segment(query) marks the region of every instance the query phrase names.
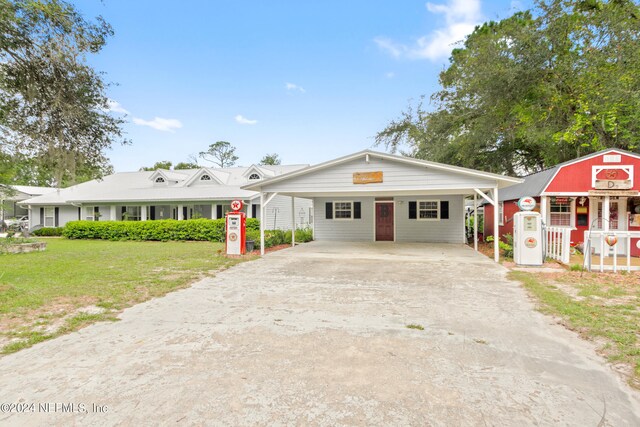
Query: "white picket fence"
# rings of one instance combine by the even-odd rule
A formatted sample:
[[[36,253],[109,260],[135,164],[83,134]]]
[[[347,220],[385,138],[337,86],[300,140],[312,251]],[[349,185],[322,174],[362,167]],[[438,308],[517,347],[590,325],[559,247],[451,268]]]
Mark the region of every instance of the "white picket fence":
[[[569,264],[570,260],[571,240],[571,229],[567,227],[559,227],[547,226],[545,229],[545,257],[554,259],[564,264]]]
[[[640,267],[631,265],[631,257],[632,239],[640,239],[640,231],[616,231],[618,230],[602,231],[597,231],[585,231],[584,235],[585,249],[585,266],[590,272],[592,269],[592,259],[593,255],[599,255],[599,261],[598,268],[600,272],[607,270],[611,270],[615,272],[622,267],[628,271],[639,270]],[[617,238],[617,243],[610,247],[605,241],[607,236],[613,236]],[[618,252],[627,259],[625,265],[618,267]],[[611,258],[611,264],[605,264],[605,258]]]

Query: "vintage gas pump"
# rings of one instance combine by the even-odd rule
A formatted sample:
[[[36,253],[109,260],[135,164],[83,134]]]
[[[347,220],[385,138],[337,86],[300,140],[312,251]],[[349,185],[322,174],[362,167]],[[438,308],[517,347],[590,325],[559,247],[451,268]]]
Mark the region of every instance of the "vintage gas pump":
[[[514,261],[517,265],[539,266],[543,264],[542,218],[540,213],[532,211],[536,204],[535,200],[531,197],[523,197],[518,201],[518,205],[521,210],[513,215],[514,231],[513,239]]]
[[[228,212],[226,215],[226,254],[231,255],[241,255],[245,254],[246,233],[246,215],[244,212],[240,212],[243,206],[242,200],[234,200],[231,204],[232,212]]]

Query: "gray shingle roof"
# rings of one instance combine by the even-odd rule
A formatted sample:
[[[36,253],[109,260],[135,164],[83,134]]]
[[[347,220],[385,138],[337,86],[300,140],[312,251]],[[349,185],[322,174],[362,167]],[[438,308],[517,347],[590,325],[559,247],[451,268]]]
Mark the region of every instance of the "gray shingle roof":
[[[561,166],[559,165],[553,167],[531,175],[524,177],[524,182],[503,189],[499,191],[499,201],[514,200],[526,196],[538,196],[546,186],[559,168]]]

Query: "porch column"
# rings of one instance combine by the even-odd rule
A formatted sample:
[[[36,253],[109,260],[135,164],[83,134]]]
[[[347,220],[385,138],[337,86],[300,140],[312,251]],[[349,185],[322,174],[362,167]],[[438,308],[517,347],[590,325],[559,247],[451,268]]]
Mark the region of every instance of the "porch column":
[[[141,214],[141,221],[147,221],[147,206],[140,206]]]
[[[115,205],[111,205],[110,208],[110,219],[111,221],[115,221],[117,219],[116,216],[116,207]]]
[[[265,252],[264,243],[264,231],[265,215],[264,208],[265,210],[264,201],[265,201],[263,192],[261,192],[260,197],[260,242],[261,248],[260,247],[261,255],[262,256],[263,256]]]
[[[183,205],[178,205],[177,208],[177,219],[180,220],[184,220],[183,211]]]
[[[477,195],[478,194],[474,193],[474,237],[473,235],[474,241],[474,250],[478,252],[478,218],[477,211],[478,207],[477,200]]]
[[[499,262],[499,222],[500,224],[499,217],[499,205],[498,188],[497,186],[493,188],[494,209],[494,258],[495,262]]]
[[[246,205],[246,217],[249,218],[253,218],[252,215],[252,201],[250,200],[249,199]]]
[[[211,207],[211,219],[217,219],[217,206],[216,204],[212,204]]]
[[[604,198],[602,210],[602,217],[603,219],[602,230],[606,232],[609,231],[610,227],[610,196],[605,196]]]
[[[548,212],[547,203],[548,201],[547,196],[541,196],[540,207],[540,211],[544,225],[549,223],[548,218]]]
[[[292,228],[292,237],[291,242],[293,248],[295,245],[295,232],[296,228],[295,215],[295,197],[291,195],[291,202]]]

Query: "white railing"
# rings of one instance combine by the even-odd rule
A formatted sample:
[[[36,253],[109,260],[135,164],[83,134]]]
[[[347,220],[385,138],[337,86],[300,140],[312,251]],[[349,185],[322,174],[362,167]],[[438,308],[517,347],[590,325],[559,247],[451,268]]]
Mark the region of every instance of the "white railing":
[[[640,239],[640,231],[629,231],[609,230],[609,231],[595,230],[591,231],[585,231],[584,235],[585,249],[585,258],[584,263],[586,268],[590,271],[592,270],[592,258],[594,254],[599,256],[599,263],[598,268],[600,272],[607,270],[612,270],[617,273],[618,267],[618,253],[626,257],[626,266],[622,266],[628,271],[635,270],[640,270],[640,266],[631,266],[631,257],[632,239]],[[605,241],[608,236],[616,237],[617,241],[612,247]],[[612,260],[612,265],[605,265],[604,259],[610,257]]]
[[[570,260],[570,242],[571,228],[564,227],[546,226],[545,237],[546,242],[545,253],[545,257],[554,259],[564,264],[569,264]]]

